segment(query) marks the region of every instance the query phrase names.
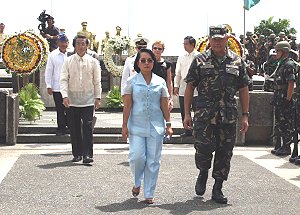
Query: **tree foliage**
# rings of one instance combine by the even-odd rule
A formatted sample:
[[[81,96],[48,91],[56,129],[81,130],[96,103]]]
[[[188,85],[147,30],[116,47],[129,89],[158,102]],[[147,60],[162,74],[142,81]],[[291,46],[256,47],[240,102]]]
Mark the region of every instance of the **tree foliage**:
[[[262,35],[261,34],[268,36],[272,33],[276,34],[277,36],[280,32],[284,32],[286,34],[284,35],[296,34],[296,29],[292,27],[290,27],[290,20],[286,19],[279,19],[278,21],[274,21],[274,16],[270,17],[266,20],[261,20],[259,26],[255,26],[254,29],[254,33],[258,35]]]

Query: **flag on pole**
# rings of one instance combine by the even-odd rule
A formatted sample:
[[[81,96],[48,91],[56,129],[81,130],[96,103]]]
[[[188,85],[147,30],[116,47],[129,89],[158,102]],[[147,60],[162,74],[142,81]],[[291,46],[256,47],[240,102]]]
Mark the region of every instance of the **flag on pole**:
[[[260,0],[244,0],[244,7],[247,11],[248,10],[252,7],[254,6],[258,3],[259,3]]]

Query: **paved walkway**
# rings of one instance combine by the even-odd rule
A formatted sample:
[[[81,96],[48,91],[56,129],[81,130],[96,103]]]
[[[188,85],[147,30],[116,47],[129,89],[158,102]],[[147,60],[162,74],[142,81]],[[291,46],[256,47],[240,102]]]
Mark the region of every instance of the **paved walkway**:
[[[81,163],[71,163],[71,144],[21,144],[14,146],[0,146],[0,214],[129,214],[174,214],[178,215],[195,214],[299,214],[300,184],[300,168],[288,162],[288,157],[277,157],[270,154],[270,147],[235,147],[230,176],[228,181],[224,183],[224,192],[229,199],[228,205],[220,205],[210,200],[213,180],[209,177],[207,191],[203,197],[196,197],[194,190],[194,186],[198,172],[194,164],[194,151],[193,146],[188,144],[174,145],[164,145],[162,159],[162,164],[158,182],[156,195],[157,199],[156,204],[148,206],[142,202],[143,198],[142,194],[137,198],[131,197],[132,180],[127,162],[128,144],[95,144],[95,161],[92,166],[86,166]]]

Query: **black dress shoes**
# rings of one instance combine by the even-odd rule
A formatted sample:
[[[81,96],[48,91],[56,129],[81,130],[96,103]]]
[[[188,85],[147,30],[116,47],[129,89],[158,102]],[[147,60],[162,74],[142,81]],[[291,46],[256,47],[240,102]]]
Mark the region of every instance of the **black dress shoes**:
[[[72,160],[72,162],[78,162],[82,160],[82,157],[80,156],[74,156]]]
[[[93,161],[93,159],[92,158],[88,156],[84,156],[83,159],[83,163],[86,164],[94,162]]]

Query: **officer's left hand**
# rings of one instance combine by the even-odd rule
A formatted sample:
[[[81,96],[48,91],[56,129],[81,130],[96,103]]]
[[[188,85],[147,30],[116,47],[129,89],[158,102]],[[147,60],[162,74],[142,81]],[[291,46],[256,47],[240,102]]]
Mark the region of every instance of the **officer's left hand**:
[[[242,133],[246,133],[249,127],[248,120],[248,116],[242,116],[241,121],[241,127],[240,132]]]

